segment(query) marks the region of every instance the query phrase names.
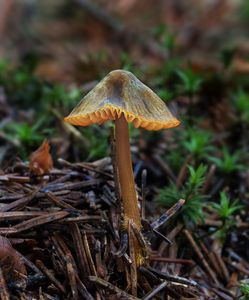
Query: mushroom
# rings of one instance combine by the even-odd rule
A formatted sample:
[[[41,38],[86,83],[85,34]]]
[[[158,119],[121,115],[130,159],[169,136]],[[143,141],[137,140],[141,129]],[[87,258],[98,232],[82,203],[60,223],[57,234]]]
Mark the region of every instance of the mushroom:
[[[140,232],[142,228],[134,180],[130,150],[128,123],[133,123],[136,128],[141,127],[148,130],[157,130],[174,127],[181,124],[170,112],[163,101],[149,88],[140,81],[130,72],[123,70],[116,70],[111,72],[87,94],[64,120],[74,125],[87,126],[94,123],[101,124],[108,120],[115,120],[115,132],[116,148],[117,164],[120,187],[124,213],[124,224],[128,224],[129,221],[133,222]],[[141,264],[143,260],[139,246],[137,241],[136,246],[137,264]]]

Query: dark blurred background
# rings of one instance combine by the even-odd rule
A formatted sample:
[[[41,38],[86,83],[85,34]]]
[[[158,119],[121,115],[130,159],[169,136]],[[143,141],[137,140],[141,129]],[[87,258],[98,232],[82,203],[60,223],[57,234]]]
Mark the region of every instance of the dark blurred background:
[[[158,134],[142,133],[131,128],[131,136],[137,141],[142,134],[142,147],[147,154],[159,145],[153,140],[161,141],[166,147],[162,154],[169,152],[172,157],[169,141],[177,142],[186,155],[193,150],[181,146],[184,141],[198,138],[197,129],[207,131],[206,141],[193,143],[208,143],[210,134],[220,148],[227,144],[232,152],[247,146],[240,121],[247,127],[249,115],[248,95],[249,83],[248,75],[249,69],[249,1],[235,0],[163,0],[107,0],[79,0],[69,1],[63,0],[45,1],[25,0],[21,1],[9,0],[0,0],[0,7],[0,151],[0,162],[9,164],[15,156],[26,160],[31,152],[46,138],[50,140],[54,154],[73,160],[88,160],[95,159],[108,155],[108,123],[105,127],[78,128],[67,125],[63,122],[63,118],[92,87],[111,70],[121,68],[131,71],[156,92],[167,104],[171,110],[182,122],[182,128]],[[174,153],[175,169],[182,164],[182,152]],[[236,140],[236,145],[229,144],[231,140]],[[196,151],[205,152],[205,148]]]
[[[50,81],[56,81],[68,83],[77,82],[82,84],[90,80],[96,79],[96,72],[105,73],[114,68],[118,68],[131,59],[139,68],[144,69],[150,64],[157,65],[171,57],[172,51],[183,59],[187,59],[196,64],[217,68],[221,65],[220,56],[222,51],[232,52],[235,48],[237,56],[236,64],[237,68],[248,70],[248,64],[242,65],[242,53],[247,57],[249,49],[248,41],[249,5],[247,0],[205,0],[201,1],[191,0],[160,0],[152,1],[124,0],[92,1],[80,0],[70,1],[62,0],[48,1],[22,0],[24,1],[1,0],[0,5],[0,55],[14,63],[18,63],[27,56],[32,56],[35,61],[34,72],[38,75]]]

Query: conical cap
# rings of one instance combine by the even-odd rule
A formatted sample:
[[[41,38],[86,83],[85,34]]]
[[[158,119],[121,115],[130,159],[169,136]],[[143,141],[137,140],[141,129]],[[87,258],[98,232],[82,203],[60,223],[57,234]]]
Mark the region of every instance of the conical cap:
[[[163,101],[149,88],[139,80],[130,72],[123,70],[116,70],[111,72],[92,89],[79,103],[65,120],[66,121],[74,125],[87,126],[94,123],[101,124],[108,120],[113,120],[119,118],[123,112],[127,122],[133,122],[135,127],[141,127],[150,130],[159,130],[163,128],[177,127],[180,123],[170,112]]]

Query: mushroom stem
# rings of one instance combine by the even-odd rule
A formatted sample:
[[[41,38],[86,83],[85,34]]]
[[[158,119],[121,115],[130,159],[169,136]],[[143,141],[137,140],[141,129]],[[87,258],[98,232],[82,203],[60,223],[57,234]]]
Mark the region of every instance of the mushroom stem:
[[[130,149],[128,124],[125,118],[123,112],[121,117],[115,120],[116,130],[115,129],[116,149],[117,163],[119,178],[121,193],[125,217],[133,221],[139,230],[141,227],[141,223],[135,187],[131,156]]]
[[[115,131],[116,145],[116,149],[117,165],[120,185],[121,195],[122,200],[123,204],[125,223],[125,228],[128,229],[129,220],[133,221],[136,226],[140,231],[142,228],[137,198],[135,187],[133,170],[132,167],[132,162],[130,150],[129,135],[128,123],[125,118],[123,112],[121,117],[115,120],[115,125],[116,129]],[[134,242],[134,246],[136,261],[134,262],[136,266],[141,265],[144,261],[146,257],[143,257],[141,248],[138,241],[136,239]]]

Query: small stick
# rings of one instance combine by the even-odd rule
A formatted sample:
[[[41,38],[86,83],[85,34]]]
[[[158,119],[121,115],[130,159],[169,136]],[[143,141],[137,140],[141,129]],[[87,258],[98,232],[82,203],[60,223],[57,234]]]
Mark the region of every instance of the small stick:
[[[78,274],[77,276],[76,274],[76,278],[78,285],[78,289],[82,296],[85,300],[94,300],[94,299],[91,294],[90,294],[85,286],[79,278]]]
[[[119,248],[116,252],[112,252],[113,255],[119,257],[123,256],[125,253],[128,247],[128,234],[125,232],[121,232],[120,240],[120,244]]]
[[[45,194],[50,201],[51,199],[52,203],[53,203],[59,207],[62,208],[66,209],[70,209],[75,210],[75,208],[69,204],[60,199],[51,192],[49,191],[45,193]]]
[[[237,293],[238,282],[239,272],[235,271],[234,270],[231,275],[228,282],[227,286],[226,286],[230,291],[233,295],[235,298]]]
[[[111,203],[114,204],[115,204],[117,199],[116,199],[115,195],[106,184],[105,186],[104,184],[103,188],[103,192],[104,196],[106,196]]]
[[[6,182],[4,181],[6,181],[21,183],[26,183],[30,182],[30,177],[26,176],[20,176],[9,174],[11,175],[6,174],[4,175],[0,175],[0,181]]]
[[[132,263],[130,266],[130,271],[131,281],[130,279],[131,285],[131,292],[133,296],[136,296],[137,294],[137,273],[136,262],[135,243],[134,244],[135,236],[131,226],[131,222],[129,219],[128,224],[128,230],[129,248],[129,254],[132,261]]]
[[[126,264],[122,267],[124,267],[124,271],[127,285],[126,284],[125,290],[128,291],[130,290],[131,286],[131,278],[128,267]],[[127,253],[126,256],[128,257]],[[128,263],[130,264],[133,262]]]
[[[223,185],[224,187],[225,179],[223,178],[221,178],[217,180],[217,182],[212,185],[212,189],[209,192],[209,196],[211,197],[218,193],[221,189],[222,190]]]
[[[0,199],[2,203],[3,202],[5,201],[7,202],[15,200],[17,200],[21,199],[24,195],[20,194],[22,195],[19,194],[17,195],[1,195]]]
[[[106,219],[105,221],[102,216],[90,215],[84,215],[86,216],[71,217],[67,217],[62,220],[61,223],[65,223],[78,222],[86,223],[91,222],[95,222],[106,223]]]
[[[102,286],[109,289],[110,290],[116,293],[117,293],[117,297],[120,297],[117,299],[121,299],[123,297],[128,300],[138,300],[140,299],[136,297],[129,294],[115,286],[108,282],[98,277],[94,276],[89,276],[89,279],[90,281]]]
[[[78,223],[72,223],[71,225],[70,223],[71,232],[73,239],[74,244],[75,246],[75,250],[78,260],[79,268],[83,277],[89,276],[91,274],[89,265],[86,254],[81,233],[78,225],[76,224]]]
[[[29,195],[24,197],[9,204],[4,205],[1,209],[0,207],[0,212],[6,212],[14,209],[16,210],[20,209],[25,206],[33,200],[38,192],[40,188],[37,189]]]
[[[157,229],[168,221],[180,208],[184,205],[185,201],[184,199],[181,199],[168,210],[157,220],[152,223],[151,224],[152,229],[155,230]]]
[[[158,285],[161,281],[161,279],[146,268],[142,266],[141,267],[140,265],[139,270],[147,279],[152,285],[156,285],[156,284]]]
[[[230,257],[241,263],[247,268],[249,269],[249,263],[246,261],[234,251],[232,249],[228,248],[227,251],[228,252]]]
[[[97,272],[93,261],[89,245],[86,234],[87,233],[83,232],[83,242],[85,250],[86,256],[87,257],[91,272],[94,276],[97,276]]]
[[[64,174],[65,173],[61,174],[64,176],[62,176],[52,181],[51,184],[62,183],[64,183],[73,179],[78,178],[80,179],[82,177],[82,173],[81,172],[68,170],[69,173],[68,173],[64,175]],[[53,175],[51,171],[50,174],[51,175]],[[55,175],[57,175],[56,173]]]
[[[17,220],[28,219],[31,217],[35,217],[43,215],[48,215],[46,214],[50,212],[42,211],[13,211],[9,212],[0,212],[0,221],[10,221]]]
[[[73,263],[73,259],[71,255],[67,255],[66,253],[66,258],[67,262],[66,264],[68,276],[71,288],[72,295],[72,299],[77,300],[79,300],[78,290],[77,287],[76,278],[76,274],[77,274],[75,269],[74,268]]]
[[[15,226],[13,226],[16,231],[16,232],[20,232],[25,231],[32,228],[59,220],[64,218],[69,215],[69,212],[65,211],[58,211],[60,212],[49,213],[44,216],[39,216],[23,222]]]
[[[139,276],[138,279],[139,280],[138,284],[141,290],[143,290],[144,293],[148,293],[152,290],[151,283],[151,282],[149,283],[145,276]]]
[[[17,233],[17,230],[13,227],[0,227],[0,235],[5,235],[5,236]]]
[[[149,260],[154,261],[170,263],[179,264],[193,265],[195,263],[191,260],[185,259],[169,258],[157,256],[151,256],[150,255]]]
[[[212,288],[212,291],[218,296],[219,296],[220,299],[229,300],[234,300],[234,297],[232,297],[228,295],[222,291],[220,291],[216,288]]]
[[[142,172],[141,189],[141,194],[142,198],[141,207],[141,218],[144,219],[145,219],[145,193],[147,178],[147,170],[145,169],[144,168]]]
[[[167,283],[168,282],[164,281],[163,282],[154,288],[151,290],[153,291],[151,291],[142,298],[142,300],[148,300],[152,299],[155,295],[162,291],[167,285]]]
[[[179,188],[182,184],[186,176],[187,171],[187,167],[190,162],[191,162],[192,158],[193,158],[191,154],[189,155],[188,155],[184,163],[181,168],[177,178],[176,183],[177,188]]]
[[[173,239],[181,232],[184,226],[182,224],[178,223],[177,226],[172,229],[172,231],[167,234],[167,238],[171,241]],[[160,243],[162,244],[159,246],[158,252],[159,256],[162,256],[163,257],[167,247],[168,247],[168,244],[164,243]]]
[[[221,268],[219,264],[219,261],[217,261],[217,257],[215,257],[215,255],[214,251],[211,250],[211,251],[207,249],[203,242],[199,241],[199,244],[202,251],[207,257],[209,259],[210,265],[216,272],[221,278],[223,276]]]
[[[155,154],[153,157],[153,158],[156,162],[161,168],[170,179],[174,182],[176,181],[176,178],[173,172],[167,163],[163,160],[162,159],[158,154]]]
[[[76,163],[74,164],[67,161],[59,157],[58,162],[61,164],[67,167],[78,170],[82,170],[83,169],[97,173],[108,177],[111,179],[113,179],[113,175],[109,173],[102,171],[93,166],[89,165],[91,164],[81,163]]]
[[[153,233],[157,235],[168,244],[171,245],[172,245],[172,241],[164,235],[157,230],[155,229],[153,229]]]
[[[214,254],[220,267],[225,279],[226,279],[227,283],[229,280],[229,272],[226,265],[225,264],[220,254],[215,251]]]
[[[48,269],[47,268],[43,263],[41,260],[36,260],[36,264],[41,270],[50,280],[64,295],[66,292],[64,286],[56,279],[52,272]]]
[[[205,225],[210,226],[217,227],[221,227],[223,224],[223,222],[219,220],[214,220],[206,218],[205,217],[204,223],[205,221]]]
[[[89,187],[93,186],[98,185],[104,181],[101,179],[91,179],[81,182],[71,183],[65,184],[61,183],[57,184],[50,184],[41,189],[41,191],[46,193],[47,192],[52,191],[52,192],[64,190],[78,190]]]
[[[249,270],[244,267],[241,263],[233,262],[235,261],[230,261],[230,259],[228,259],[224,258],[225,261],[235,269],[247,275],[249,275]]]
[[[44,276],[37,266],[33,263],[25,256],[21,254],[21,253],[16,250],[15,250],[17,255],[18,255],[21,260],[23,261],[25,265],[29,267],[33,272],[37,273],[37,275],[40,275],[44,277]]]
[[[186,229],[184,229],[184,233],[187,238],[191,244],[196,253],[206,269],[209,275],[215,283],[216,284],[219,286],[219,283],[214,272],[213,271],[210,267],[208,263],[204,257],[198,246],[194,240],[192,236],[188,230]]]
[[[101,248],[101,241],[97,239],[95,241],[95,254],[96,268],[98,276],[102,278],[106,279],[108,272],[105,264],[103,260],[102,261]]]
[[[197,282],[193,280],[189,280],[185,278],[178,276],[169,275],[163,272],[161,272],[151,267],[147,267],[147,269],[155,275],[159,277],[160,278],[165,279],[165,280],[178,283],[192,286],[197,287],[200,289],[201,288]]]
[[[205,182],[202,189],[202,194],[205,194],[207,191],[210,185],[211,181],[214,176],[216,169],[216,165],[212,164],[210,168],[209,169],[208,173],[207,173]]]
[[[218,269],[220,269],[221,273],[224,277],[226,281],[227,282],[228,282],[230,277],[229,272],[222,258],[222,247],[221,243],[217,240],[215,240],[212,245],[212,250],[214,250],[210,253],[213,253],[214,257],[214,261],[217,261],[218,263]]]
[[[56,244],[57,250],[61,253],[61,257],[64,261],[66,264],[66,268],[69,281],[71,289],[72,295],[72,299],[75,300],[79,300],[79,296],[78,292],[76,279],[77,275],[77,271],[75,263],[72,255],[69,249],[63,240],[59,235],[57,235],[52,238],[52,239],[55,244]]]

